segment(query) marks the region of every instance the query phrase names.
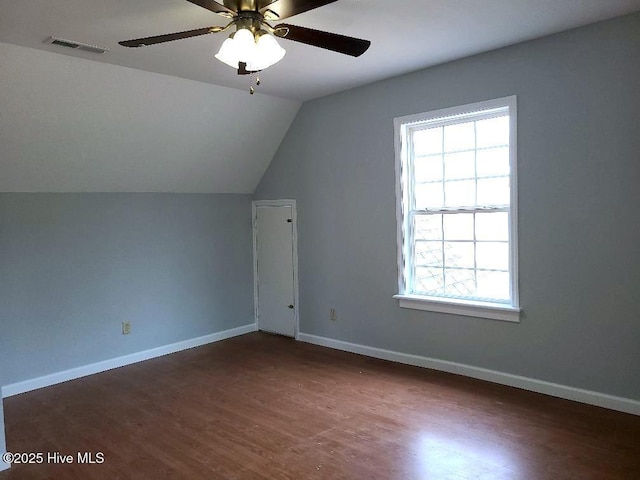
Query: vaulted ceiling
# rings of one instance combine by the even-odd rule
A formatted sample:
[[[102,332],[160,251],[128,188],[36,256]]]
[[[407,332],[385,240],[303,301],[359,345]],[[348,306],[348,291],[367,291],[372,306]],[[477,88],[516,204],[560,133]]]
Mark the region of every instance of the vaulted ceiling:
[[[640,10],[640,0],[340,0],[286,20],[290,23],[372,40],[372,46],[362,57],[354,58],[281,39],[280,43],[288,52],[281,62],[263,72],[257,95],[248,95],[249,79],[213,58],[227,34],[209,35],[137,49],[127,49],[117,44],[121,40],[224,24],[227,20],[184,0],[0,0],[0,191],[156,191],[252,193],[303,101],[448,61]],[[102,56],[43,43],[51,36],[110,48]]]
[[[640,9],[639,0],[339,0],[288,19],[289,23],[371,40],[373,45],[361,58],[355,58],[285,40],[279,40],[288,53],[283,60],[263,73],[260,92],[303,101],[415,70],[620,15]],[[127,49],[116,43],[122,40],[226,24],[226,19],[185,0],[0,0],[0,42],[8,43],[73,55],[108,63],[241,89],[248,89],[248,79],[213,58],[228,33],[215,34],[136,49]],[[104,56],[70,51],[42,43],[50,36],[111,48]]]

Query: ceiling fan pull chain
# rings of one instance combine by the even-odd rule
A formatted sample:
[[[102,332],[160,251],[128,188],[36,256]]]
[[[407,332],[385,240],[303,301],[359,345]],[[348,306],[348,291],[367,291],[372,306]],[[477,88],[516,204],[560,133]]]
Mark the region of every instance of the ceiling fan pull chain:
[[[254,83],[256,87],[260,85],[261,83],[258,72],[251,72],[250,75],[250,86],[249,91],[252,96],[255,92]]]

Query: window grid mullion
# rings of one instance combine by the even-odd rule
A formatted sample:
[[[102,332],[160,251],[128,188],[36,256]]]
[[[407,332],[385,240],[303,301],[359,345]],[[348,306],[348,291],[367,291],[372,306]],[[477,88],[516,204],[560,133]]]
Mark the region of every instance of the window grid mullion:
[[[440,239],[441,248],[442,268],[441,266],[442,286],[442,293],[444,294],[446,291],[446,284],[445,261],[445,253],[444,240],[445,236],[444,229],[444,219],[445,215],[444,214],[440,216],[441,228],[441,241]]]
[[[509,108],[505,106],[506,107],[501,107],[490,112],[468,112],[464,114],[455,115],[448,119],[444,120],[441,119],[429,121],[412,122],[411,127],[414,130],[421,130],[437,128],[442,128],[448,126],[464,123],[468,123],[470,121],[479,121],[509,116]],[[418,123],[421,127],[417,127]]]
[[[487,176],[479,177],[477,175],[473,177],[468,177],[456,178],[448,181],[453,182],[459,182],[473,180],[480,180],[478,179],[487,180],[505,178],[509,178],[509,175],[503,175],[505,174]],[[415,181],[414,179],[414,183],[418,185],[433,184],[440,183],[440,180],[432,181]]]
[[[483,147],[475,149],[471,149],[453,150],[446,153],[466,153],[474,151],[482,151],[508,147],[508,144],[497,144],[486,147]],[[423,158],[434,157],[438,154],[431,154],[415,155],[415,158]]]
[[[474,294],[476,294],[478,290],[478,284],[477,253],[477,245],[476,222],[476,218],[477,212],[473,212],[473,243],[474,265]],[[477,147],[478,143],[477,136],[477,122],[474,122],[474,147],[476,147],[474,151],[474,173],[475,177],[474,181],[475,187],[475,204],[477,207],[478,201],[478,181],[477,162],[478,152]]]
[[[442,294],[446,294],[446,286],[447,282],[446,267],[445,241],[444,220],[444,213],[441,216],[441,226],[442,238],[441,242],[442,262],[441,272],[442,284],[442,288],[441,290]],[[446,179],[445,160],[445,130],[444,126],[441,126],[442,133],[441,138],[441,154],[442,176],[442,195],[443,207],[447,205],[446,200],[445,177]]]
[[[413,209],[414,213],[420,215],[454,214],[475,213],[490,213],[509,212],[509,207],[504,206],[494,207],[489,207],[482,206],[475,208],[457,208],[445,209],[447,208],[439,209]]]
[[[413,143],[413,130],[408,130],[408,141],[406,146],[407,150],[408,162],[407,168],[408,172],[408,185],[409,191],[407,192],[408,198],[408,210],[407,236],[406,240],[408,243],[406,247],[407,255],[405,262],[408,263],[408,271],[409,277],[406,281],[405,287],[413,292],[415,283],[416,275],[415,248],[415,211],[416,207],[415,198],[415,163]]]
[[[411,227],[410,225],[411,232],[411,241],[410,245],[411,251],[411,273],[412,277],[411,284],[411,289],[414,290],[415,280],[417,276],[417,267],[415,259],[416,259],[416,242],[415,238],[416,234],[415,230],[415,215],[411,215]]]
[[[416,183],[415,180],[415,152],[414,145],[413,130],[409,130],[408,141],[407,147],[408,151],[409,164],[408,171],[410,180],[409,203],[410,209],[408,229],[409,229],[409,246],[409,258],[407,259],[410,263],[409,268],[411,277],[407,286],[412,292],[415,288],[415,284],[417,276],[417,272],[415,258],[415,238],[416,234],[415,229],[415,211],[416,207],[415,188]]]

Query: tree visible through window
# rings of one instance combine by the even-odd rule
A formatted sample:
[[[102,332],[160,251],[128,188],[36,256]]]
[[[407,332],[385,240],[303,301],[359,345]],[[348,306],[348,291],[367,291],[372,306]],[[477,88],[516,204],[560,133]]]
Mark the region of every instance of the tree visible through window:
[[[401,294],[473,301],[517,306],[515,207],[515,97],[415,116],[396,119],[399,218],[399,261]]]

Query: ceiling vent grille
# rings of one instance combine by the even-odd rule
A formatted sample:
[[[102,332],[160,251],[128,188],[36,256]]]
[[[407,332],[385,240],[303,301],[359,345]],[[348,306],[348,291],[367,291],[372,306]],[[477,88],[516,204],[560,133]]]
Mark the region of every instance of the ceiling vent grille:
[[[109,48],[86,44],[63,39],[55,37],[49,37],[44,43],[55,45],[60,47],[78,50],[95,54],[103,54],[110,50]]]

